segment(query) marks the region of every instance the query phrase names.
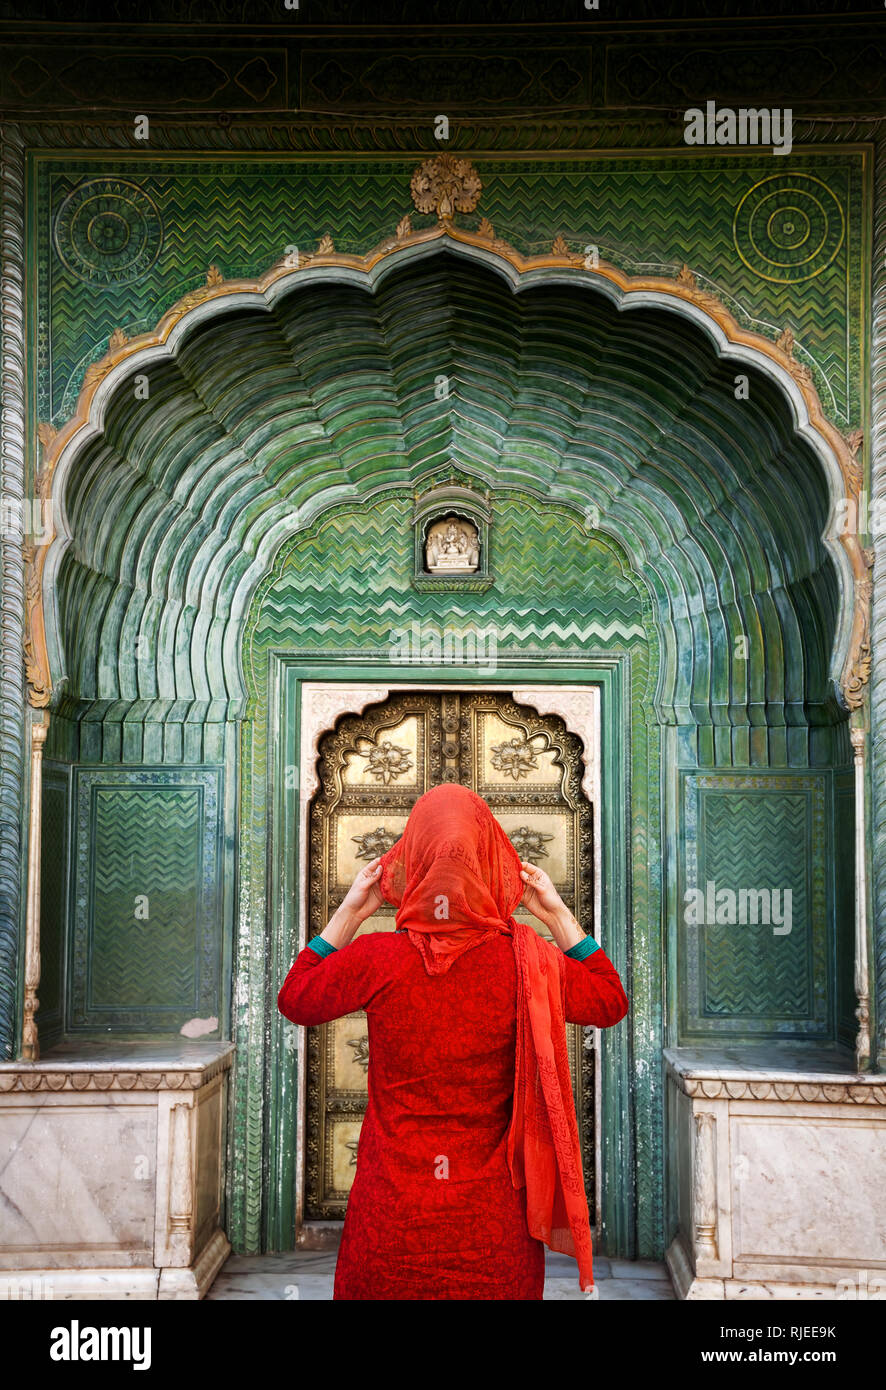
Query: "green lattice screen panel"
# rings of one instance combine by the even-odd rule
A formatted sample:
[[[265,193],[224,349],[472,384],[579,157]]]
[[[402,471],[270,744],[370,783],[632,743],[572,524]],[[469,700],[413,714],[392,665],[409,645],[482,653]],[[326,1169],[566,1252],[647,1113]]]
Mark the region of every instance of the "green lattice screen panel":
[[[219,777],[218,769],[118,770],[81,768],[76,771],[75,883],[70,982],[70,1027],[75,1031],[178,1032],[184,1024],[201,1019],[194,1035],[218,1036],[222,945],[220,904]]]
[[[833,988],[829,934],[826,868],[825,778],[807,775],[740,776],[713,775],[685,777],[686,860],[679,899],[683,1030],[688,1036],[750,1038],[830,1036]],[[686,920],[686,890],[698,887],[706,897],[699,924]],[[746,899],[741,921],[742,891],[770,894],[768,908],[764,897]],[[735,907],[733,921],[717,921],[717,912]],[[790,917],[785,916],[785,893],[791,893]],[[719,896],[725,889],[734,899]],[[709,898],[707,884],[715,885]],[[716,908],[712,921],[709,904]]]

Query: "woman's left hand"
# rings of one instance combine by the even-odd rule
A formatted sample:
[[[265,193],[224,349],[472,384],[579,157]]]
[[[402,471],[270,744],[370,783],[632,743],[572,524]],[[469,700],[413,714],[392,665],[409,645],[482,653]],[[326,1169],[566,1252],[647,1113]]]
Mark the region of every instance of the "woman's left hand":
[[[532,914],[545,924],[549,924],[551,919],[568,911],[561,897],[549,876],[543,869],[526,861],[521,861],[521,875],[524,885],[522,903]]]
[[[360,869],[342,902],[333,914],[320,936],[338,949],[350,943],[364,920],[372,915],[384,902],[379,885],[382,871],[381,858],[378,857]]]

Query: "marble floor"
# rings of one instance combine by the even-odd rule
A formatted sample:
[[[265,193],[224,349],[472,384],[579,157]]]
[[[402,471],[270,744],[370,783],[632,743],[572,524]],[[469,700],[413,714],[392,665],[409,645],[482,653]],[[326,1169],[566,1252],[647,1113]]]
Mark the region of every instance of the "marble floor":
[[[210,1300],[294,1300],[323,1301],[332,1299],[333,1281],[337,1252],[299,1251],[280,1255],[244,1256],[232,1255],[223,1267],[206,1297]],[[625,1261],[600,1257],[594,1259],[594,1272],[600,1300],[675,1300],[675,1295],[664,1263]],[[547,1254],[544,1300],[583,1300],[584,1296],[579,1289],[575,1262],[564,1255]]]

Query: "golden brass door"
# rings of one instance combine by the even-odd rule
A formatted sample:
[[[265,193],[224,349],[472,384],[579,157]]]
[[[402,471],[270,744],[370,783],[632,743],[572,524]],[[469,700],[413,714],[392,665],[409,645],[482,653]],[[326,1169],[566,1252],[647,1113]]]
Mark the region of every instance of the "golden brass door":
[[[320,742],[320,788],[311,806],[310,855],[310,936],[322,930],[362,864],[388,848],[401,836],[412,804],[426,789],[445,781],[466,784],[485,799],[523,858],[544,867],[586,931],[593,933],[593,810],[581,791],[582,753],[580,741],[557,715],[540,716],[529,707],[517,705],[506,693],[402,692],[358,715],[348,716]],[[342,1219],[356,1166],[357,1144],[367,1097],[368,1041],[365,1013],[358,1013],[308,1031],[305,1178],[305,1220]],[[582,1146],[586,1188],[594,1225],[594,1029],[567,1025],[569,1053]],[[362,925],[362,933],[395,929],[395,909],[386,906]],[[547,931],[520,907],[515,914],[547,937]]]

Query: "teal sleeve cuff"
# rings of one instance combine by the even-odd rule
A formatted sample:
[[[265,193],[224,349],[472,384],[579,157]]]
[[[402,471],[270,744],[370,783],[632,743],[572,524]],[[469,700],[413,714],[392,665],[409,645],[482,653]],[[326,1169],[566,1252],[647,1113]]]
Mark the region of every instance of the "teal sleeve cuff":
[[[336,951],[337,948],[323,938],[318,935],[307,943],[308,947],[312,948],[317,954],[324,958],[330,954]]]
[[[584,939],[568,950],[564,954],[576,960],[582,960],[601,948],[598,942],[588,934]]]

